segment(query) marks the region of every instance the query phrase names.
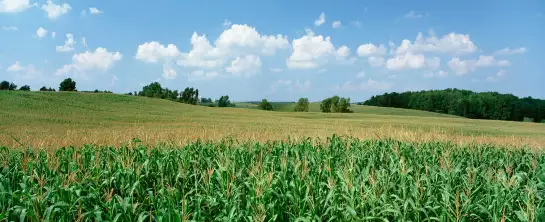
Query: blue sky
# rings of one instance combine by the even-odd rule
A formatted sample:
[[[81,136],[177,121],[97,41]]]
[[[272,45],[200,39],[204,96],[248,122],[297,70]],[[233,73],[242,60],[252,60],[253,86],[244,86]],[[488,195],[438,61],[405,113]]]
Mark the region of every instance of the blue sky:
[[[140,90],[144,85],[156,80],[170,89],[182,89],[188,86],[199,88],[203,96],[215,98],[226,94],[236,101],[268,99],[276,101],[293,101],[302,96],[316,101],[332,95],[351,97],[353,101],[367,100],[371,95],[385,92],[430,89],[459,88],[481,91],[496,91],[523,96],[545,98],[545,44],[545,3],[539,0],[429,1],[180,1],[169,0],[147,1],[56,0],[52,1],[0,0],[0,79],[12,81],[20,86],[26,84],[37,90],[40,86],[57,87],[62,79],[70,77],[77,81],[78,90],[109,90],[120,93]]]

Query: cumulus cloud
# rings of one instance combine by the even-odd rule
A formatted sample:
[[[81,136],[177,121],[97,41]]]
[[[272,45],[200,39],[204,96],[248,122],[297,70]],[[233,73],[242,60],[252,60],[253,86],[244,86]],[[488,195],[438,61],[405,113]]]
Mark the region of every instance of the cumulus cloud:
[[[401,45],[393,51],[397,54],[401,54],[412,53],[414,54],[428,52],[450,54],[459,55],[464,54],[468,54],[476,52],[478,48],[471,40],[470,36],[468,35],[453,33],[453,32],[445,35],[440,38],[438,38],[431,30],[428,37],[424,37],[422,33],[418,33],[416,39],[413,43],[409,39],[402,40]],[[393,44],[390,45],[393,47]]]
[[[527,49],[523,47],[519,48],[512,49],[507,47],[507,48],[502,49],[495,52],[494,54],[497,55],[507,55],[522,54],[526,52],[527,50]]]
[[[65,40],[64,45],[60,46],[56,46],[56,52],[69,52],[74,50],[74,45],[75,47],[76,42],[74,39],[74,38],[73,34],[69,33],[67,33],[66,36],[67,39]]]
[[[16,13],[21,12],[31,7],[32,7],[29,0],[0,0],[0,13]]]
[[[477,68],[483,67],[506,66],[510,65],[510,61],[504,60],[498,61],[492,56],[481,55],[478,59],[468,60],[462,60],[458,57],[454,57],[449,61],[448,65],[457,75],[461,75],[476,71]]]
[[[135,58],[142,61],[153,63],[160,61],[167,61],[172,60],[177,58],[181,53],[178,49],[175,44],[169,44],[165,46],[156,41],[147,42],[138,46],[137,52]]]
[[[36,35],[40,38],[41,38],[45,37],[48,32],[48,30],[44,29],[46,28],[40,27],[36,30]]]
[[[261,68],[262,63],[259,56],[251,55],[247,55],[243,57],[238,57],[234,60],[232,61],[230,66],[225,69],[227,72],[232,73],[236,75],[239,75],[250,76],[258,72]]]
[[[340,28],[341,26],[341,21],[334,21],[332,24],[332,28]]]
[[[395,57],[391,58],[386,61],[386,68],[390,70],[412,69],[420,69],[425,67],[425,59],[424,55],[420,54],[414,54],[407,52],[408,53],[396,55]]]
[[[293,69],[312,69],[317,68],[326,63],[329,57],[335,56],[337,52],[331,41],[330,37],[324,37],[321,35],[316,36],[315,34],[309,31],[306,35],[298,39],[295,39],[292,41],[293,51],[292,55],[288,58],[287,63],[288,68]]]
[[[348,81],[341,85],[336,85],[333,89],[337,91],[368,91],[372,92],[383,91],[387,91],[391,89],[394,84],[392,82],[382,81],[376,81],[372,79],[368,79],[367,81],[363,81],[358,83],[350,81]]]
[[[325,23],[325,14],[322,12],[318,19],[314,21],[315,26],[320,26]]]
[[[72,9],[70,5],[66,3],[60,4],[58,5],[54,3],[50,0],[47,0],[45,4],[41,7],[44,12],[46,12],[48,18],[52,20],[54,20],[63,15],[67,13]]]
[[[381,44],[382,45],[377,46],[371,43],[367,43],[367,44],[360,45],[357,50],[358,55],[362,57],[375,56],[383,56],[386,54],[386,50],[385,46]]]
[[[56,71],[56,75],[60,75],[68,73],[84,73],[93,70],[106,71],[115,65],[114,64],[122,59],[122,55],[118,52],[110,52],[105,48],[98,47],[95,51],[86,51],[86,52],[73,55],[71,64],[64,65],[64,66]]]
[[[88,9],[90,14],[101,14],[104,12],[94,7],[92,7]]]

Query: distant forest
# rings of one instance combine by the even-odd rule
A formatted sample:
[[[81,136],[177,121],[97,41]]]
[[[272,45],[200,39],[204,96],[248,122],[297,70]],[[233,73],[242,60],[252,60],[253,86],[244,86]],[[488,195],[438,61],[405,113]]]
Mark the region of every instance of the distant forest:
[[[495,92],[481,92],[479,93],[468,90],[452,89],[445,90],[434,90],[413,92],[393,93],[386,93],[382,95],[373,96],[368,100],[360,104],[373,106],[390,107],[412,109],[455,115],[476,119],[508,120],[513,121],[519,121],[530,120],[534,122],[545,122],[545,100],[528,97],[520,98],[511,94],[502,94]]]

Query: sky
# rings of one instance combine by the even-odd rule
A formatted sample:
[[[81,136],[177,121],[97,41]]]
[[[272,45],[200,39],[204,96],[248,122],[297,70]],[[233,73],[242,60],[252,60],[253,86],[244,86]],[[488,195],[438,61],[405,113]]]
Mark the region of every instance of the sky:
[[[387,1],[283,1],[219,1],[205,0],[193,1],[171,0],[144,1],[134,0],[0,0],[0,79],[14,82],[20,86],[29,84],[34,91],[44,86],[57,88],[62,79],[70,77],[76,81],[78,90],[108,90],[118,93],[135,92],[154,80],[171,89],[198,88],[202,96],[216,98],[228,94],[233,101],[260,100],[264,98],[274,101],[294,101],[301,97],[316,101],[335,95],[351,98],[353,102],[364,101],[373,95],[392,92],[453,88],[510,93],[519,96],[545,97],[545,2],[541,0],[529,0]]]

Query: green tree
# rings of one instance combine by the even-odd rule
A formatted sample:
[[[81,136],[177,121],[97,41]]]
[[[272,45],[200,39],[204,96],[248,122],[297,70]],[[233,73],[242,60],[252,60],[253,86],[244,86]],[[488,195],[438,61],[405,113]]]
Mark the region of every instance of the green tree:
[[[30,91],[30,86],[29,85],[25,85],[23,86],[22,86],[18,89],[21,91]]]
[[[332,104],[331,98],[327,98],[323,100],[320,105],[320,110],[325,113],[327,113],[331,112],[331,108]]]
[[[309,106],[310,104],[308,98],[300,98],[297,103],[295,107],[294,106],[294,111],[297,112],[308,112],[309,110]]]
[[[72,78],[68,78],[64,80],[60,83],[59,91],[77,91],[76,86],[76,82],[71,79]]]
[[[183,92],[180,93],[180,96],[179,101],[183,103],[196,105],[198,103],[199,99],[199,93],[198,89],[197,89],[186,87]]]
[[[264,99],[258,104],[260,105],[258,105],[260,109],[270,111],[274,110],[273,109],[273,107],[271,103],[266,100],[268,99]]]
[[[0,83],[0,90],[9,90],[10,86],[10,83],[7,81],[3,81],[1,82]]]
[[[218,101],[218,107],[229,107],[233,106],[230,101],[228,95],[224,95],[226,96],[221,96],[219,100]]]
[[[163,89],[160,83],[156,82],[153,82],[148,85],[144,86],[141,92],[138,93],[139,96],[152,97],[157,98],[161,98],[163,94]]]

